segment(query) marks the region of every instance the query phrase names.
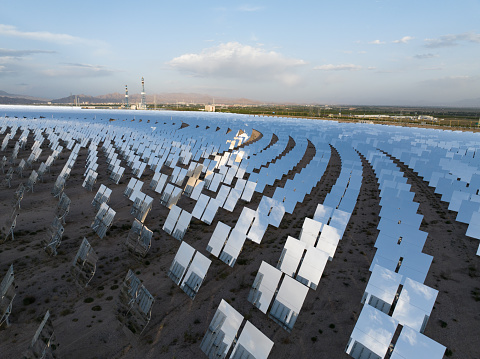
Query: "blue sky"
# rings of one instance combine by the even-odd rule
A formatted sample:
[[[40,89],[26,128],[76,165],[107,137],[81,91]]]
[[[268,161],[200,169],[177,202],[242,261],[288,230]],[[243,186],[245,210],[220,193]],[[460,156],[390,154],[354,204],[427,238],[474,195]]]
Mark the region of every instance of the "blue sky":
[[[77,94],[98,95],[123,91],[126,83],[131,93],[140,93],[140,77],[145,77],[146,94],[169,92],[200,93],[215,96],[242,97],[264,101],[334,104],[448,105],[462,100],[480,98],[480,1],[465,0],[409,1],[372,0],[262,1],[253,2],[223,1],[130,2],[122,1],[20,1],[14,2],[0,1],[0,89],[12,93],[54,98]]]

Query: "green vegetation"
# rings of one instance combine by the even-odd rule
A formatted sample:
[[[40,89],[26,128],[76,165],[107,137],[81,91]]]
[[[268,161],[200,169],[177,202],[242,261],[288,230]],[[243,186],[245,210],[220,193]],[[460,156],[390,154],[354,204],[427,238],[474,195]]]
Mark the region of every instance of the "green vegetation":
[[[35,302],[36,298],[33,296],[28,296],[23,299],[23,305],[25,305],[26,306],[31,304]]]
[[[275,105],[253,106],[235,106],[221,107],[217,106],[216,112],[236,113],[263,116],[278,116],[316,118],[330,118],[338,120],[357,122],[362,119],[354,116],[376,116],[383,115],[390,116],[390,118],[365,118],[365,120],[372,120],[376,123],[395,123],[401,125],[410,124],[419,125],[423,123],[427,125],[451,127],[477,127],[477,124],[480,120],[480,109],[418,107],[420,108],[407,107],[373,106],[333,106],[307,105]],[[418,119],[418,116],[431,116],[437,120],[428,118]]]
[[[73,313],[74,312],[70,309],[64,309],[66,310],[62,310],[60,313],[61,316],[65,316]]]
[[[472,290],[471,293],[472,297],[476,302],[480,301],[480,288],[477,288],[476,286],[475,290]]]

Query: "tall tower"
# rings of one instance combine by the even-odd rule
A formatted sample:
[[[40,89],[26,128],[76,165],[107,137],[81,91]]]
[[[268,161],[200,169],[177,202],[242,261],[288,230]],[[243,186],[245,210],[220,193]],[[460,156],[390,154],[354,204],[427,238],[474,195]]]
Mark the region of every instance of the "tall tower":
[[[146,99],[144,85],[144,79],[142,76],[142,82],[141,80],[142,85],[141,100],[141,109],[146,109]]]
[[[127,85],[125,85],[125,108],[128,108],[129,106],[129,102],[128,89]]]

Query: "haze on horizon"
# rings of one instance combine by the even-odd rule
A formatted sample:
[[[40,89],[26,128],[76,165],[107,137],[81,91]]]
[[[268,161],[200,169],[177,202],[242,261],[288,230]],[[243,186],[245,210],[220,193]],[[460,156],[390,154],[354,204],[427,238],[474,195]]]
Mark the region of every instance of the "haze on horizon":
[[[0,90],[12,93],[53,99],[81,93],[95,96],[115,92],[123,92],[126,83],[131,94],[141,92],[140,78],[145,77],[146,94],[170,92],[203,93],[213,96],[242,97],[268,102],[335,103],[386,105],[450,105],[460,101],[480,98],[480,43],[480,0],[451,1],[335,0],[290,2],[286,3],[270,0],[253,2],[195,1],[133,3],[124,1],[112,3],[97,1],[70,2],[58,1],[41,2],[28,0],[19,5],[4,5],[0,14]]]

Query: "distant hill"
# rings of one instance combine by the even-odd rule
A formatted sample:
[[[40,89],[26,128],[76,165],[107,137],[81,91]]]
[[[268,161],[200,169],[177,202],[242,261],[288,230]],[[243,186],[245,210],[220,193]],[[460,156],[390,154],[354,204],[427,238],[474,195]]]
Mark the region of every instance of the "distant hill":
[[[0,90],[0,104],[27,104],[42,103],[46,103],[48,100],[40,98],[25,95],[11,94],[4,91]]]
[[[76,100],[79,104],[88,102],[88,103],[92,104],[111,103],[120,103],[122,102],[115,98],[103,98],[90,96],[82,94],[78,95],[70,95],[70,96],[58,99],[51,100],[52,104],[70,104],[75,103]]]
[[[20,105],[31,104],[39,103],[39,101],[31,100],[24,98],[17,98],[5,96],[0,96],[0,104],[16,105]]]

